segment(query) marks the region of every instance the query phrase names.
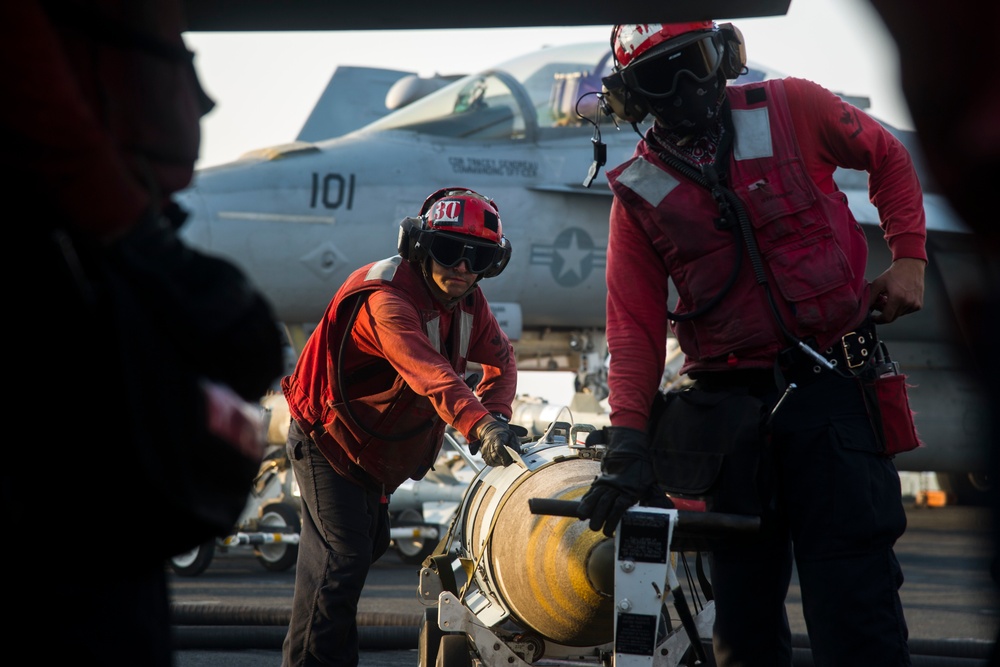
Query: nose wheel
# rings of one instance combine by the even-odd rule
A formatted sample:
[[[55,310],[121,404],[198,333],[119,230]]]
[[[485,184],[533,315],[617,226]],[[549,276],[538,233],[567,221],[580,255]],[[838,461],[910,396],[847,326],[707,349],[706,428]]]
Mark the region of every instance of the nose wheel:
[[[178,554],[170,558],[169,563],[170,567],[178,576],[193,577],[200,575],[206,570],[214,557],[215,547],[215,540],[213,539],[195,547],[189,551]]]
[[[407,564],[420,565],[433,552],[437,545],[437,540],[431,540],[418,536],[393,539],[393,543],[401,561]],[[417,527],[425,525],[423,515],[416,510],[408,508],[399,513],[392,522],[394,527],[403,527],[410,526]]]
[[[296,534],[300,532],[301,526],[298,511],[290,505],[282,503],[275,503],[264,508],[258,525],[261,532]],[[271,571],[285,571],[297,563],[298,545],[284,542],[257,545],[254,550],[255,556],[264,568]]]

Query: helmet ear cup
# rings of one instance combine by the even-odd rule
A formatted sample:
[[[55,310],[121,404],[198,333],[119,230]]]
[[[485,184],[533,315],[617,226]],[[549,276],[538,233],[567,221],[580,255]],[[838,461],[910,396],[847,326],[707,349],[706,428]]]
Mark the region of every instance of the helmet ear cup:
[[[747,59],[744,39],[741,31],[731,23],[724,23],[718,27],[723,37],[725,46],[725,51],[721,65],[721,70],[727,79],[735,79],[745,73]]]
[[[405,217],[400,223],[397,244],[397,250],[399,255],[406,261],[414,261],[418,259],[415,248],[422,234],[423,223],[423,219],[419,217]]]
[[[648,115],[649,111],[643,100],[628,89],[623,80],[620,73],[617,72],[602,79],[603,96],[614,115],[629,123],[639,123]]]
[[[500,254],[499,260],[482,273],[482,278],[490,278],[498,276],[506,267],[510,260],[512,253],[512,248],[508,239],[505,237],[501,237]]]

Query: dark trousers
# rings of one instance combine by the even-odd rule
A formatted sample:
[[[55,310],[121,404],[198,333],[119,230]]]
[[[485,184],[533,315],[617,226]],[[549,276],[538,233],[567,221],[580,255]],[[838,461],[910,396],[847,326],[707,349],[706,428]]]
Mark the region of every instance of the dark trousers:
[[[317,665],[358,666],[358,633],[356,621],[359,600],[371,565],[387,550],[389,543],[388,504],[381,501],[381,495],[339,475],[330,465],[313,441],[292,420],[286,447],[301,492],[302,518],[291,619],[283,647],[282,667],[303,667]]]
[[[773,421],[774,497],[763,517],[761,535],[744,544],[714,551],[711,570],[716,603],[716,621],[713,633],[714,654],[719,667],[775,667],[791,665],[791,638],[784,604],[794,561],[799,577],[805,619],[815,667],[896,667],[910,665],[906,625],[898,592],[904,578],[892,547],[906,526],[899,479],[892,460],[880,455],[857,381],[828,375],[797,389],[780,409]]]

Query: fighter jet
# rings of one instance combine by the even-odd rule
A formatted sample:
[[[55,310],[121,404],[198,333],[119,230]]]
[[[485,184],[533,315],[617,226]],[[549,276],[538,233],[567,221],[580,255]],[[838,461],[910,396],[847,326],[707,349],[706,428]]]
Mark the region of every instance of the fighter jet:
[[[516,348],[521,369],[574,369],[578,389],[604,396],[605,261],[611,193],[600,170],[627,160],[645,126],[623,124],[601,110],[601,78],[611,72],[610,45],[596,41],[541,49],[466,76],[423,81],[395,69],[368,90],[346,75],[326,93],[296,141],[250,152],[231,163],[201,170],[179,201],[192,214],[182,231],[191,244],[237,262],[270,299],[297,349],[347,274],[364,263],[395,254],[399,221],[414,213],[428,193],[445,186],[466,186],[495,199],[514,254],[503,274],[480,283]],[[924,178],[930,257],[924,310],[884,327],[882,333],[913,386],[910,396],[925,447],[896,458],[899,469],[951,473],[957,490],[985,482],[983,403],[975,393],[955,328],[957,300],[989,270],[971,235],[928,178]],[[835,177],[870,240],[869,280],[891,263],[875,210],[868,200],[866,173],[842,171]],[[378,116],[359,128],[334,112],[338,105]],[[919,168],[921,159],[911,133],[890,128],[911,149]],[[393,112],[370,102],[383,93]],[[766,78],[768,71],[756,67],[745,76]],[[318,140],[326,127],[330,138]]]

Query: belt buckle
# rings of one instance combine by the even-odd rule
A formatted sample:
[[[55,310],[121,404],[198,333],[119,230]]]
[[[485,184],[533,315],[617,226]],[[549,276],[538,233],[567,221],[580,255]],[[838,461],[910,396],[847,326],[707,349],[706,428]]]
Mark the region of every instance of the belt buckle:
[[[862,366],[868,361],[869,347],[874,341],[869,341],[865,332],[852,331],[842,336],[841,342],[848,368],[853,370]]]

